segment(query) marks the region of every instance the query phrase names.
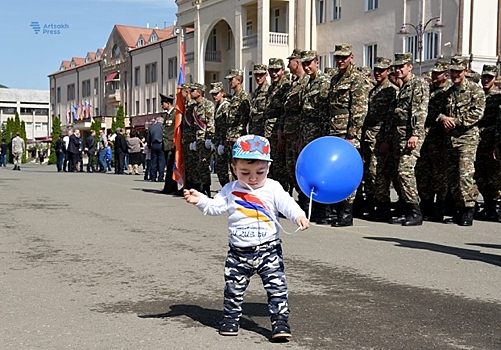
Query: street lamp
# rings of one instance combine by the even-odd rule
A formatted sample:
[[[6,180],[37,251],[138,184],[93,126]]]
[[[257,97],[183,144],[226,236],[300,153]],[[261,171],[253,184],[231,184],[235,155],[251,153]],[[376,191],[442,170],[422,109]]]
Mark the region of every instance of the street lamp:
[[[429,24],[435,20],[435,22],[432,27],[435,28],[442,28],[445,26],[442,22],[440,16],[429,19],[424,25],[421,20],[417,26],[411,23],[404,23],[397,34],[406,35],[410,34],[406,26],[412,27],[415,31],[417,35],[417,44],[419,68],[419,74],[421,75],[422,58],[423,46],[423,37]]]

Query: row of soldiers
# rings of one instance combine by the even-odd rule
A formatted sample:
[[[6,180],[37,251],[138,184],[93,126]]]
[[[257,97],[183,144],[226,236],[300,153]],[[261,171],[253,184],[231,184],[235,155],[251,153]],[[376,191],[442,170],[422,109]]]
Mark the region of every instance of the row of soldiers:
[[[444,221],[466,226],[472,225],[479,189],[485,201],[484,219],[501,221],[501,198],[500,127],[498,115],[501,93],[494,85],[498,73],[497,66],[485,66],[481,77],[483,88],[466,78],[469,62],[467,58],[453,57],[450,62],[438,61],[432,70],[430,83],[412,73],[412,53],[396,53],[393,61],[383,57],[376,57],[373,73],[355,66],[351,44],[338,44],[334,53],[336,68],[321,72],[316,51],[295,49],[287,59],[291,78],[286,74],[284,60],[270,57],[268,65],[256,64],[253,73],[257,87],[251,95],[243,89],[243,71],[233,68],[226,77],[233,92],[231,96],[225,94],[222,81],[211,83],[210,93],[214,103],[204,96],[205,86],[197,82],[181,86],[186,109],[183,120],[182,139],[185,158],[186,186],[197,188],[210,195],[210,177],[209,162],[212,155],[216,156],[216,172],[222,186],[234,179],[231,169],[231,149],[237,138],[247,133],[263,135],[271,141],[273,164],[269,174],[288,191],[297,190],[299,203],[306,208],[308,202],[295,183],[295,162],[302,148],[310,142],[322,136],[336,136],[344,139],[361,151],[365,166],[363,185],[345,200],[335,205],[327,205],[314,202],[312,219],[319,224],[329,224],[336,227],[353,225],[354,205],[356,198],[365,198],[363,211],[370,219],[408,226],[421,225],[423,220],[443,221],[446,197],[449,192],[454,201],[453,217]],[[392,183],[399,197],[399,212],[390,212],[390,187]]]

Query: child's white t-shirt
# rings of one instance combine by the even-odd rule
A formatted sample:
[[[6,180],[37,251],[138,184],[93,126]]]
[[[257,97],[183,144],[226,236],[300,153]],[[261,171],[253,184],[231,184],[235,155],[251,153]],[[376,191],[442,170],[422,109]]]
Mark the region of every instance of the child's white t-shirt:
[[[298,216],[305,216],[304,212],[290,195],[283,188],[279,182],[268,178],[263,187],[253,190],[241,186],[238,181],[231,182],[224,186],[216,196],[211,199],[202,194],[200,199],[196,206],[206,215],[217,216],[225,212],[229,213],[228,221],[229,239],[230,244],[239,247],[248,247],[255,246],[278,239],[280,228],[277,224],[279,211],[295,224]]]

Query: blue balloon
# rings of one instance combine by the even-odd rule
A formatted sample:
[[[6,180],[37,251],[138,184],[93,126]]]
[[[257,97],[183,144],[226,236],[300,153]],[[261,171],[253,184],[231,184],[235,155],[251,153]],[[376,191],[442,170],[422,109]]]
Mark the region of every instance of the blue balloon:
[[[313,192],[313,200],[320,203],[327,204],[332,204],[342,201],[351,195],[358,187],[362,179],[363,173],[363,164],[362,159],[357,149],[347,141],[341,138],[332,136],[327,136],[316,139],[305,146],[298,158],[296,165],[296,177],[299,187],[306,196],[310,197],[311,192]]]

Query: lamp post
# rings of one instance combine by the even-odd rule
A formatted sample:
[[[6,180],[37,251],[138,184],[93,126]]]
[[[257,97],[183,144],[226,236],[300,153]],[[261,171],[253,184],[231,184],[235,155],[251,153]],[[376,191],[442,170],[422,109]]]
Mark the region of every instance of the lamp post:
[[[417,26],[411,23],[404,23],[397,34],[406,35],[410,34],[406,26],[412,27],[415,31],[417,35],[417,46],[419,65],[419,72],[420,76],[422,72],[422,63],[423,41],[423,37],[429,24],[435,20],[435,22],[432,27],[435,28],[443,28],[444,26],[439,15],[430,19],[423,25],[421,20]]]

